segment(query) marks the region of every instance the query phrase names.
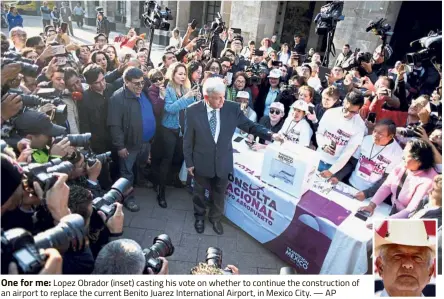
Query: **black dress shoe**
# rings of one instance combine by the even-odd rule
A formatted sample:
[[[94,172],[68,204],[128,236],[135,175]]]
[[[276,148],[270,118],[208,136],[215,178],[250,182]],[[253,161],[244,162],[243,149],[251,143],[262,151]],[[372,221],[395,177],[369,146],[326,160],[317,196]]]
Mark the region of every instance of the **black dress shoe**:
[[[223,233],[223,227],[220,221],[216,221],[214,222],[210,220],[210,224],[211,222],[213,226],[213,230],[219,235],[222,235]]]
[[[196,220],[194,225],[196,232],[200,234],[204,232],[205,227],[204,222],[204,220]]]
[[[158,189],[157,198],[159,206],[163,208],[167,208],[167,203],[165,197],[165,187],[163,186],[159,186]]]

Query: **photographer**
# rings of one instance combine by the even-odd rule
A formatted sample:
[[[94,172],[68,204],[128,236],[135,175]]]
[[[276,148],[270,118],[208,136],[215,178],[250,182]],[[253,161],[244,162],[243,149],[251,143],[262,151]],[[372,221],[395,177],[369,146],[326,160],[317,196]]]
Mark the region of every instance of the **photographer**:
[[[146,268],[146,262],[144,253],[138,243],[129,239],[121,239],[111,242],[104,246],[97,256],[93,274],[105,274],[109,275],[114,274],[143,274]],[[169,273],[168,268],[168,261],[163,257],[158,257],[162,262],[162,268],[158,274],[162,275],[166,275]],[[147,270],[151,275],[152,273],[151,269]],[[108,262],[113,260],[113,263]]]
[[[93,199],[99,196],[94,195],[87,189],[79,185],[70,185],[70,192],[68,205],[72,213],[76,213],[82,216],[85,222],[85,227],[88,231],[89,247],[93,257],[96,257],[103,246],[121,236],[123,232],[124,214],[122,210],[122,204],[115,202],[116,209],[113,215],[107,220],[102,211],[96,211],[93,207]],[[89,273],[91,273],[92,267]]]
[[[60,126],[51,123],[50,118],[45,113],[32,110],[27,110],[16,118],[14,122],[15,128],[20,136],[29,140],[30,140],[29,147],[34,150],[31,156],[31,161],[38,163],[45,163],[54,158],[64,157],[69,154],[72,150],[70,143],[67,138],[62,139],[59,143],[52,143],[52,138],[66,134],[66,129]]]

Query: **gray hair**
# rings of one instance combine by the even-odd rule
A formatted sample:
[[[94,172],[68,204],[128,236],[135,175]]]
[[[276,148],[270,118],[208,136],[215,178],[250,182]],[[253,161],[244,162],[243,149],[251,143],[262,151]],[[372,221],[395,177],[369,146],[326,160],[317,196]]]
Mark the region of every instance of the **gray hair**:
[[[388,249],[391,248],[393,246],[397,246],[397,244],[384,244],[386,245],[381,245],[379,248],[379,257],[381,257],[384,262]],[[430,267],[434,264],[434,260],[433,251],[428,247],[423,247],[426,248],[427,254],[427,261],[428,267]]]
[[[12,28],[10,32],[10,38],[14,37],[17,33],[26,33],[26,31],[21,27],[17,27],[19,26]]]
[[[203,86],[203,94],[204,96],[208,95],[207,96],[213,93],[221,93],[225,94],[226,88],[226,87],[222,79],[220,78],[214,77],[212,78],[208,78],[205,82]]]
[[[142,274],[145,267],[145,258],[142,249],[138,243],[130,239],[119,239],[106,244],[100,251],[96,259],[93,274]]]

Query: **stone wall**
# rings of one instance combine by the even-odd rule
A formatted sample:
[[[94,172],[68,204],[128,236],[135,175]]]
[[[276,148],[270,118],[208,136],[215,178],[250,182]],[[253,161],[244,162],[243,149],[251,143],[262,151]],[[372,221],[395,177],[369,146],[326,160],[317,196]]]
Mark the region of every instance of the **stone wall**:
[[[334,44],[338,52],[342,49],[343,45],[349,43],[352,49],[358,48],[362,51],[367,51],[372,52],[381,42],[380,38],[370,32],[365,31],[366,28],[371,21],[376,21],[382,18],[386,18],[388,23],[392,26],[392,31],[394,28],[402,2],[388,1],[390,2],[380,1],[366,1],[364,2],[346,1],[344,5],[343,15],[345,15],[345,19],[339,22],[337,26],[334,38]],[[330,64],[334,64],[334,58],[330,57]],[[390,37],[386,42],[390,43]]]

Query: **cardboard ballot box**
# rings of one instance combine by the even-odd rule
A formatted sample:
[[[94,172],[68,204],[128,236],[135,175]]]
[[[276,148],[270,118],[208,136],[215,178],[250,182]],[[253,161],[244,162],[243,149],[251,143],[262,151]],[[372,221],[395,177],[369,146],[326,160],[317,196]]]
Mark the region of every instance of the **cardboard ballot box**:
[[[267,146],[264,157],[261,174],[261,180],[295,197],[300,198],[311,187],[312,179],[316,176],[316,172],[320,159],[320,155],[315,151],[305,147],[289,142],[281,144],[273,143]]]

